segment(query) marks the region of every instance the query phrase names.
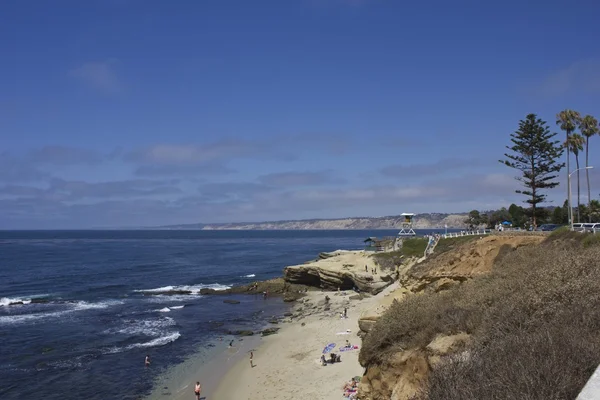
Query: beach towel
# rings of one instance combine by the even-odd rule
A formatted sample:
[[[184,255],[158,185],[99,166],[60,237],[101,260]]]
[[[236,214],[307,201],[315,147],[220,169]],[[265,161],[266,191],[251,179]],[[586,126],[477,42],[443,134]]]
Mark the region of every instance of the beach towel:
[[[344,347],[340,348],[339,351],[342,352],[354,350],[358,349],[358,346],[354,345],[356,346],[350,347],[352,348]]]

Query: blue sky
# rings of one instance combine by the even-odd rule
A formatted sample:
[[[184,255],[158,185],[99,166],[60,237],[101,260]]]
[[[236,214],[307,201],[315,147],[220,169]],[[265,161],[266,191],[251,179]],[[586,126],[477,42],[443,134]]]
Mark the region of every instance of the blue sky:
[[[537,113],[556,131],[555,114],[566,107],[600,117],[600,3],[593,1],[536,1],[526,2],[350,0],[245,0],[163,1],[153,0],[25,0],[0,2],[0,144],[0,228],[74,228],[389,215],[405,212],[452,212],[495,208],[520,201],[513,171],[497,163],[519,121],[529,113]],[[590,164],[600,164],[600,137],[592,138]],[[600,194],[600,172],[591,172],[593,198]],[[563,185],[549,196],[562,203],[567,191]]]

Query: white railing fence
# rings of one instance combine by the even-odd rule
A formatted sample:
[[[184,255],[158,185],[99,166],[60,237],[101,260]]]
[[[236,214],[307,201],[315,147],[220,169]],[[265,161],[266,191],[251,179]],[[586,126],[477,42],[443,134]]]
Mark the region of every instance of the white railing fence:
[[[462,231],[458,232],[454,232],[443,234],[440,236],[445,239],[448,238],[453,238],[465,236],[471,236],[480,235],[491,234],[493,230],[491,229],[477,229],[479,230]]]

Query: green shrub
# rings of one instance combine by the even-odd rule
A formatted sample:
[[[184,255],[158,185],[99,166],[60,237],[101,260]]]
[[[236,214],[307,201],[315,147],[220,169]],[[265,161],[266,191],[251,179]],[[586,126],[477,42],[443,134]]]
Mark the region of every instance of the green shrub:
[[[582,243],[584,247],[594,246],[600,244],[600,234],[594,234],[588,233],[590,234],[584,234],[584,239],[583,237]]]

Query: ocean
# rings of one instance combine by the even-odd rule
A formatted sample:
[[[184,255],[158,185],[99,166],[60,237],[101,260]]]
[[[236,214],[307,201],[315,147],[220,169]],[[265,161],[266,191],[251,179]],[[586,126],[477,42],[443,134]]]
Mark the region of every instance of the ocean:
[[[226,331],[238,329],[259,329],[274,315],[280,315],[289,307],[279,298],[263,299],[259,296],[240,295],[222,296],[198,295],[201,288],[224,289],[231,286],[282,276],[282,268],[315,258],[319,252],[341,249],[361,249],[365,238],[371,236],[394,236],[396,231],[100,231],[0,231],[0,399],[7,400],[42,397],[46,399],[140,399],[149,395],[161,375],[186,361],[191,355],[208,351],[217,338],[230,339]],[[192,290],[193,295],[147,296],[139,291]],[[223,304],[225,298],[240,300],[240,304]],[[147,369],[144,365],[146,354],[153,362]]]

